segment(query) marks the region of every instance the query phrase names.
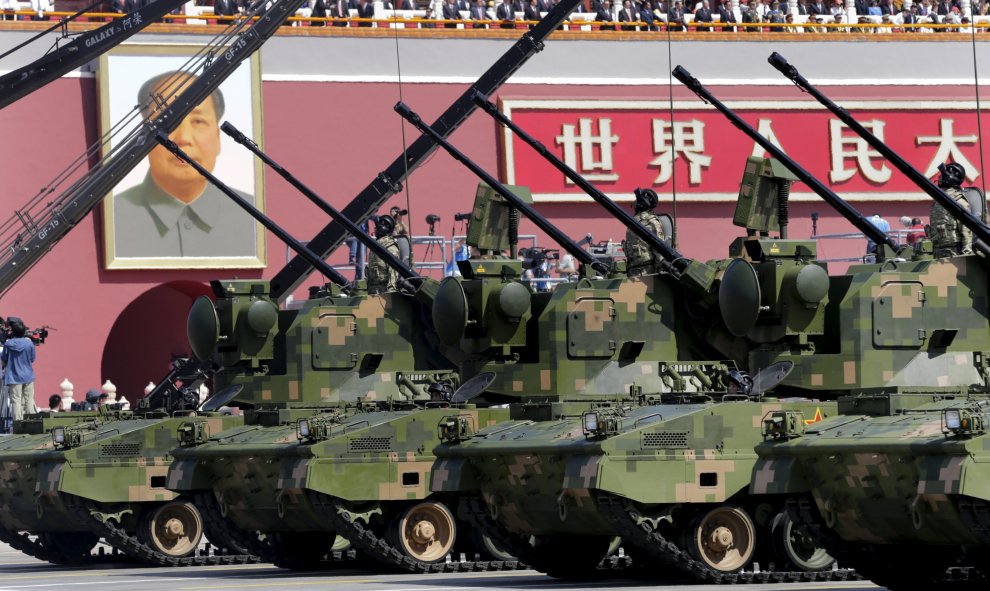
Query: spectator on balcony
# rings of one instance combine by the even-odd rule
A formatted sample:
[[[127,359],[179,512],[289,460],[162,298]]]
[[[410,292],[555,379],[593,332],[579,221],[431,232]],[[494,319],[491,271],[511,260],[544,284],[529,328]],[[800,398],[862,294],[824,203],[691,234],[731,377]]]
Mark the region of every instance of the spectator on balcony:
[[[318,19],[326,19],[328,14],[327,7],[325,0],[312,0],[310,17]],[[311,26],[319,26],[323,27],[327,26],[327,20],[318,20],[316,21],[311,21]]]
[[[770,2],[772,0],[758,0],[755,2],[751,3],[751,7],[756,9],[759,16],[761,22],[769,22]]]
[[[828,14],[828,7],[824,0],[811,0],[810,4],[808,4],[807,8],[809,16],[821,15]]]
[[[766,16],[766,21],[774,24],[783,25],[785,21],[783,11],[780,9],[779,0],[773,0],[770,6],[770,8]],[[785,31],[782,26],[770,27],[770,32],[780,33]]]
[[[742,20],[742,24],[750,26],[744,26],[744,32],[761,32],[761,27],[755,25],[761,22],[759,14],[755,6],[745,5],[740,4]]]
[[[712,29],[711,24],[713,21],[713,17],[708,0],[702,0],[700,8],[697,8],[694,15],[694,22],[697,23],[696,30],[710,32]]]
[[[951,3],[947,0],[940,0],[935,7],[935,12],[939,17],[943,17],[949,14],[951,7]]]
[[[840,15],[845,16],[845,9],[843,0],[833,0],[833,4],[830,8],[830,15],[833,17]]]
[[[230,18],[236,16],[239,12],[235,0],[216,0],[214,4],[214,14],[219,17],[226,17]]]
[[[110,11],[116,13],[125,13],[125,0],[111,0],[110,7]]]
[[[349,4],[347,0],[331,0],[329,16],[335,19],[332,25],[340,27],[347,26],[347,20],[349,17]]]
[[[486,3],[485,0],[476,0],[475,4],[471,9],[470,14],[470,18],[475,21],[485,21],[489,20]],[[488,24],[476,23],[472,26],[475,28],[488,28]]]
[[[442,19],[450,21],[455,21],[460,20],[460,17],[457,6],[453,0],[446,0],[442,6]],[[450,22],[444,24],[444,28],[451,29],[457,27],[456,23]]]
[[[796,6],[798,15],[809,15],[807,4],[805,0],[799,0]]]
[[[730,6],[728,0],[722,0],[719,5],[718,9],[718,13],[720,21],[723,25],[722,30],[734,32],[736,31],[736,26],[731,26],[737,23],[735,15]]]
[[[646,30],[650,31],[654,31],[658,30],[657,22],[657,18],[654,13],[653,3],[649,0],[645,0],[642,5],[640,12],[640,19],[643,23]]]
[[[623,0],[623,8],[619,11],[618,20],[621,23],[636,23],[640,21],[640,16],[638,11],[634,9],[630,0]],[[626,31],[635,31],[637,27],[633,24],[622,25],[621,30]]]
[[[538,5],[538,0],[529,0],[529,2],[526,6],[524,12],[524,20],[530,21],[529,28],[533,28],[535,25],[533,23],[541,19],[540,13]]]
[[[471,7],[471,2],[468,0],[457,0],[456,4],[458,11],[470,12]]]
[[[865,13],[870,16],[882,16],[881,8],[878,0],[871,0],[870,4]]]
[[[668,13],[668,30],[673,31],[680,31],[684,30],[684,9],[681,0],[675,0],[673,6]]]
[[[369,0],[360,0],[357,10],[359,19],[374,19],[374,4]],[[371,27],[373,23],[368,20],[363,20],[357,25],[360,27]]]
[[[516,28],[512,21],[515,21],[515,12],[512,0],[502,0],[504,1],[496,6],[496,19],[502,21],[500,28],[505,29],[509,29]]]
[[[834,17],[833,21],[835,25],[842,25],[844,22],[844,14],[838,14]],[[836,26],[837,27],[829,28],[830,32],[848,32],[848,29],[846,27]]]
[[[612,7],[611,0],[604,0],[599,2],[597,7],[595,21],[599,22],[608,23],[613,22]],[[614,25],[601,25],[599,30],[615,30]]]

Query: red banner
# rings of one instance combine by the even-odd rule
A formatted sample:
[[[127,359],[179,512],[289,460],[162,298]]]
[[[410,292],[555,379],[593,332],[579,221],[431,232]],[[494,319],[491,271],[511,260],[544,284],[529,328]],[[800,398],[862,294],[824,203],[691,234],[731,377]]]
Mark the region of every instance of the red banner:
[[[675,187],[679,197],[691,200],[735,200],[746,157],[766,153],[715,109],[696,102],[674,102],[673,119],[669,104],[653,101],[539,100],[504,99],[501,106],[509,117],[608,195],[629,199],[635,187],[650,187],[667,194]],[[928,198],[846,126],[816,102],[759,102],[726,103],[744,119],[786,152],[795,161],[843,197],[852,200],[911,200]],[[931,177],[937,174],[938,163],[956,161],[966,169],[968,182],[982,185],[980,151],[975,102],[941,102],[934,109],[931,102],[847,102],[850,113],[919,170]],[[572,201],[584,198],[584,194],[523,142],[506,130],[501,145],[507,183],[529,186],[538,201]],[[810,196],[808,187],[796,185],[794,197]]]

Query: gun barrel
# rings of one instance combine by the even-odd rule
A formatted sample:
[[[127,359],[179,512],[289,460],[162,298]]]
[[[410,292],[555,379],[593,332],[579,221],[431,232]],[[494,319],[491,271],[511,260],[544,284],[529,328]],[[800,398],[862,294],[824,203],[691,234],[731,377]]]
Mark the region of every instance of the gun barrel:
[[[703,100],[709,103],[727,117],[733,125],[745,133],[774,157],[785,165],[797,178],[803,182],[865,235],[876,244],[884,244],[896,252],[898,245],[894,239],[876,227],[864,216],[797,163],[779,148],[773,144],[716,98],[695,78],[683,66],[676,66],[672,73],[680,81]]]
[[[298,254],[303,257],[326,277],[339,285],[347,285],[348,281],[341,274],[311,251],[243,198],[190,157],[173,141],[168,138],[164,131],[159,130],[155,135],[156,141],[178,157],[190,165],[210,182],[289,246]]]
[[[580,247],[570,238],[507,188],[469,158],[458,150],[424,121],[403,102],[399,102],[394,106],[395,111],[444,149],[454,158],[463,164],[514,206],[523,213],[554,240],[566,249],[572,256],[583,264],[590,266],[603,274],[607,272],[605,264],[597,260],[589,253]]]
[[[296,177],[261,150],[254,141],[249,138],[229,122],[224,122],[221,127],[224,132],[238,143],[246,147],[283,178],[320,208],[334,220],[343,225],[348,232],[391,267],[397,271],[404,279],[416,279],[421,276],[411,269],[344,215],[338,210],[300,181]]]
[[[590,183],[580,174],[564,162],[500,111],[497,106],[481,93],[475,92],[473,99],[478,106],[501,124],[509,129],[542,156],[552,165],[570,179],[587,194],[638,236],[645,241],[668,262],[684,266],[688,261],[682,254],[648,230],[624,209]]]
[[[899,170],[973,232],[975,236],[985,243],[990,244],[990,228],[904,159],[851,116],[847,110],[833,102],[801,75],[798,70],[776,51],[768,57],[768,62],[801,89],[810,94]]]

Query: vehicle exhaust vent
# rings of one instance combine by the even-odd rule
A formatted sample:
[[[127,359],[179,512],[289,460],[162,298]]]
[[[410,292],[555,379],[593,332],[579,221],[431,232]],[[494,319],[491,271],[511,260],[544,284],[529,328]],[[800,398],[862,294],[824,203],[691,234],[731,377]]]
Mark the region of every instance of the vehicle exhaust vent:
[[[389,437],[362,437],[349,440],[348,447],[348,452],[383,452],[392,450],[392,439]]]
[[[136,443],[114,443],[110,444],[104,444],[100,446],[100,456],[119,457],[131,457],[139,455],[141,445]]]
[[[644,433],[642,436],[642,449],[648,449],[679,448],[686,448],[688,440],[688,432],[659,432],[657,433]]]

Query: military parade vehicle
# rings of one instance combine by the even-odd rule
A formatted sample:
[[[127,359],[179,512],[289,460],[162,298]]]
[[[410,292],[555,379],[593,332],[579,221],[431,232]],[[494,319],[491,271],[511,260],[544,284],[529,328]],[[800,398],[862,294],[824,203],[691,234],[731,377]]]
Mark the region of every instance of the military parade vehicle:
[[[200,408],[196,390],[217,368],[212,360],[180,362],[132,412],[102,407],[98,412],[66,413],[55,420],[38,416],[15,426],[15,434],[0,441],[0,540],[25,553],[57,563],[84,562],[100,559],[90,553],[100,539],[119,551],[151,564],[174,565],[249,562],[258,558],[237,551],[211,557],[198,550],[204,531],[215,540],[225,539],[222,523],[206,523],[194,504],[165,488],[170,452],[188,433],[179,427],[196,421],[194,433],[218,432],[241,423],[244,418],[219,414],[213,405],[236,391],[217,392],[212,402]],[[153,134],[172,130],[252,53],[296,10],[302,0],[277,0],[269,5],[254,4],[249,11],[259,19],[239,19],[197,60],[190,61],[189,71],[201,68],[195,80],[138,106],[147,115],[142,124],[62,195],[51,201],[43,215],[25,217],[34,223],[15,236],[0,262],[0,291],[6,290],[82,218],[154,147]],[[0,99],[12,101],[48,80],[49,74],[73,66],[78,46],[67,54],[56,51],[20,72],[24,74],[15,85],[5,77]],[[133,25],[155,18],[168,3],[156,2],[124,18]],[[89,59],[113,45],[84,35],[80,39],[89,40]],[[344,278],[324,265],[323,271],[343,284]],[[204,57],[222,47],[220,60]]]
[[[892,373],[886,388],[855,391],[840,400],[839,415],[809,427],[782,414],[782,428],[768,428],[766,442],[756,448],[760,457],[752,489],[759,494],[786,498],[796,522],[844,561],[878,584],[894,589],[950,588],[942,573],[955,573],[954,585],[985,584],[990,537],[990,490],[983,465],[988,451],[987,338],[987,278],[985,256],[958,253],[948,258],[896,263],[891,269],[910,268],[918,277],[888,301],[880,294],[860,296],[863,316],[869,320],[872,307],[874,340],[884,345],[872,361]],[[769,62],[804,90],[816,98],[975,235],[979,252],[990,238],[990,231],[983,222],[985,203],[978,190],[969,187],[960,203],[925,177],[816,88],[780,55],[773,53]],[[898,341],[886,341],[889,334],[877,313],[883,305],[899,306],[903,316],[913,321]],[[898,357],[917,358],[899,372]],[[931,253],[934,244],[927,240],[916,248]],[[942,367],[925,367],[927,360],[943,360]],[[833,362],[822,358],[823,369]]]
[[[817,548],[806,548],[778,534],[791,553],[772,554],[769,530],[782,530],[783,506],[755,501],[746,495],[763,416],[773,410],[800,409],[814,417],[834,414],[835,402],[781,400],[763,394],[788,373],[790,362],[768,365],[751,377],[737,370],[738,340],[752,331],[795,348],[806,334],[821,330],[826,300],[827,274],[814,260],[814,243],[768,237],[769,231],[786,226],[786,204],[777,205],[793,179],[775,161],[759,159],[749,161],[735,217],[749,231],[748,248],[767,262],[758,281],[750,262],[743,260],[743,239],[733,244],[739,258],[711,265],[688,259],[644,229],[637,221],[540,146],[534,145],[552,164],[664,256],[664,273],[636,277],[584,278],[574,285],[563,285],[532,304],[531,325],[515,356],[479,367],[496,372],[487,392],[518,393],[523,402],[509,405],[514,421],[481,431],[463,428],[438,449],[433,476],[435,489],[474,496],[471,517],[498,542],[532,566],[559,577],[586,576],[607,553],[614,536],[622,536],[626,552],[646,560],[653,547],[637,524],[667,524],[680,529],[689,552],[679,552],[663,561],[643,560],[657,575],[677,572],[668,563],[680,563],[690,573],[713,580],[818,580],[852,576],[848,571],[830,571],[832,560]],[[470,272],[464,280],[444,279],[437,299],[451,302],[433,309],[438,331],[467,351],[503,344],[482,328],[486,313]],[[742,307],[761,304],[758,288],[765,285],[777,315],[792,308],[783,327],[756,327],[756,314]],[[759,573],[738,571],[749,565],[758,550],[781,568]],[[631,500],[646,508],[631,522],[623,511]],[[475,97],[491,115],[498,113],[493,103]],[[512,125],[514,135],[530,143],[526,132]],[[443,139],[435,139],[457,159],[463,161]],[[724,342],[722,352],[710,344]]]

